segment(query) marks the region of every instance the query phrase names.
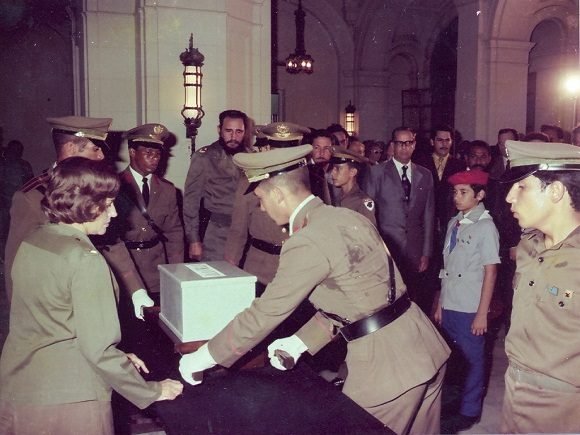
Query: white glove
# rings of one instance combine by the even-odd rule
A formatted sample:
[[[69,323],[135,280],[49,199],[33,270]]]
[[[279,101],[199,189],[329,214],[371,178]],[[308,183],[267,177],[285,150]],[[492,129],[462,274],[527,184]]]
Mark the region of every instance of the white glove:
[[[217,363],[209,352],[207,343],[199,348],[196,352],[182,356],[179,364],[179,368],[182,378],[191,385],[201,384],[202,380],[195,380],[193,377],[193,373],[202,372],[210,368],[214,367]]]
[[[293,359],[295,364],[298,360],[303,352],[307,350],[307,347],[298,336],[292,334],[292,336],[276,340],[268,346],[268,356],[270,359],[270,364],[278,370],[287,370],[279,359],[275,352],[278,350],[283,351],[290,355]]]
[[[154,302],[149,296],[145,289],[139,289],[132,294],[132,300],[134,307],[135,316],[143,321],[144,319],[143,307],[150,307],[154,306]]]

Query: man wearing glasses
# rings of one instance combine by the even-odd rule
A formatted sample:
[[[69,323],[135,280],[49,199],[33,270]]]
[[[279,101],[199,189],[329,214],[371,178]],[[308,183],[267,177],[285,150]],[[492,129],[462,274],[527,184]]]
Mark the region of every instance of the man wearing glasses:
[[[429,170],[410,161],[416,145],[415,134],[410,127],[397,127],[392,134],[392,140],[394,147],[393,159],[371,167],[365,183],[365,192],[376,201],[378,229],[400,269],[411,296],[424,311],[430,311],[428,306],[430,298],[425,289],[426,275],[433,247],[434,213],[434,195],[433,178]]]

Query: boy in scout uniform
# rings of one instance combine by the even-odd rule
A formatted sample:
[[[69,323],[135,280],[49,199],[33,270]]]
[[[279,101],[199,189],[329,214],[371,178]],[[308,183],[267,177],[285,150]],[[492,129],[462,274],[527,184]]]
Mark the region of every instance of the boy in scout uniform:
[[[47,219],[41,209],[40,202],[44,193],[53,168],[50,168],[24,185],[13,197],[11,209],[11,222],[5,252],[5,278],[7,297],[10,302],[12,286],[11,269],[17,251],[23,239],[37,228],[46,223]],[[58,159],[53,167],[61,161],[69,157],[78,156],[94,160],[104,160],[103,148],[107,146],[105,141],[112,118],[94,118],[70,116],[56,118],[47,118],[47,122],[52,126],[52,137]],[[144,285],[135,268],[127,250],[122,243],[115,243],[102,250],[102,254],[107,260],[110,266],[131,294],[140,289],[145,292]],[[135,317],[142,318],[142,308],[139,301],[134,305]]]
[[[376,222],[374,201],[365,193],[360,189],[358,181],[366,168],[368,160],[364,157],[348,149],[336,148],[330,161],[332,165],[331,174],[333,185],[340,189],[340,194],[336,200],[336,206],[343,207],[359,212],[368,219],[376,226]]]
[[[347,363],[349,372],[343,390],[345,394],[397,433],[439,433],[441,383],[450,350],[431,322],[408,297],[405,286],[376,229],[368,220],[352,210],[328,206],[309,192],[306,158],[313,148],[309,145],[261,153],[236,155],[235,161],[256,187],[255,194],[260,200],[261,206],[278,225],[289,224],[290,236],[282,248],[279,267],[274,278],[260,298],[256,298],[250,307],[238,315],[217,335],[195,353],[182,356],[179,370],[186,381],[195,385],[192,373],[205,370],[217,364],[228,367],[256,345],[295,310],[306,297],[319,311],[294,335],[274,341],[268,348],[272,365],[282,370],[296,362],[304,351],[315,355],[339,333],[348,341]],[[402,348],[404,344],[413,346],[412,352]]]
[[[580,433],[580,383],[580,149],[570,144],[506,141],[510,167],[502,177],[504,182],[514,182],[506,199],[524,232],[517,248],[516,261],[517,267],[514,279],[514,294],[511,325],[504,344],[510,364],[505,376],[506,388],[502,413],[502,431],[512,433]]]

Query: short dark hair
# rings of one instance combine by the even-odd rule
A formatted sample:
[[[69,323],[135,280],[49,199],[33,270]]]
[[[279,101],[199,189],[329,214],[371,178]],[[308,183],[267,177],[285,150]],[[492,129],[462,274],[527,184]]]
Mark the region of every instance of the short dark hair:
[[[580,171],[575,171],[571,170],[567,171],[563,170],[564,171],[536,171],[533,175],[539,179],[542,185],[542,189],[555,181],[560,181],[565,186],[569,193],[571,200],[571,204],[570,204],[575,211],[580,211]]]
[[[219,116],[219,124],[220,130],[223,125],[225,118],[242,119],[246,130],[248,129],[249,121],[248,117],[247,116],[244,112],[237,110],[226,110],[222,112],[221,112]]]
[[[12,140],[7,143],[4,153],[4,154],[7,159],[17,159],[22,158],[24,147],[21,141],[17,140]]]
[[[447,125],[438,125],[431,130],[430,135],[430,139],[435,139],[437,132],[442,131],[449,132],[452,140],[454,139],[454,133],[455,133],[453,128]]]
[[[518,131],[512,128],[503,128],[498,131],[498,136],[503,134],[510,133],[513,135],[514,139],[514,140],[518,140],[519,136]]]
[[[539,130],[543,133],[548,130],[552,130],[556,131],[558,139],[563,139],[564,135],[564,132],[562,128],[556,125],[546,124],[542,124]]]
[[[347,131],[342,125],[335,123],[330,125],[326,128],[326,129],[329,134],[332,134],[338,132],[343,132],[346,136],[348,139],[349,135]]]
[[[482,140],[474,140],[473,142],[472,140],[469,144],[468,150],[471,151],[471,149],[477,147],[485,149],[487,152],[491,154],[491,150],[490,145],[486,142]]]
[[[525,142],[537,141],[546,142],[550,142],[550,138],[544,133],[540,132],[531,132],[527,134],[526,134],[523,140]]]
[[[333,145],[336,140],[335,136],[332,135],[328,130],[324,129],[314,129],[316,130],[311,130],[310,137],[311,144],[316,138],[320,137],[324,137],[329,139]]]
[[[60,162],[54,169],[49,180],[44,197],[41,203],[43,211],[51,222],[66,224],[92,222],[107,209],[107,199],[114,199],[118,193],[120,185],[119,180],[111,163],[104,160],[98,161],[80,157],[71,157]]]
[[[409,132],[414,135],[415,135],[415,131],[410,127],[405,126],[401,126],[396,128],[392,131],[391,141],[395,139],[395,135],[399,132]]]

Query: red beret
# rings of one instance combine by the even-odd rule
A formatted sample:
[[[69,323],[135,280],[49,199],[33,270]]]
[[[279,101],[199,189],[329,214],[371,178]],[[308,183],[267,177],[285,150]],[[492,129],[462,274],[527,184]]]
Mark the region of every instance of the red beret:
[[[488,173],[478,169],[468,171],[464,171],[453,174],[452,176],[448,178],[448,182],[452,185],[462,184],[475,185],[487,185],[489,177]]]

